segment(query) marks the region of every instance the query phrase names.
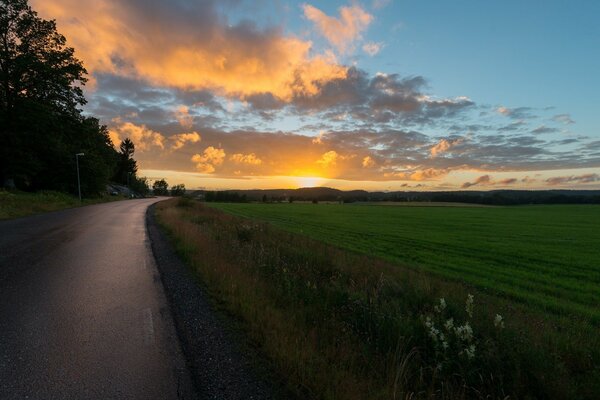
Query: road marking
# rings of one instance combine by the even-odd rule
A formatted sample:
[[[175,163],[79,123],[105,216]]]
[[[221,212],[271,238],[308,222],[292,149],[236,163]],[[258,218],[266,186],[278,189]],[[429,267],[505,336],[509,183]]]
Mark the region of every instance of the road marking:
[[[149,345],[154,344],[155,340],[153,320],[152,312],[150,308],[143,309],[143,320],[144,342],[145,345]]]

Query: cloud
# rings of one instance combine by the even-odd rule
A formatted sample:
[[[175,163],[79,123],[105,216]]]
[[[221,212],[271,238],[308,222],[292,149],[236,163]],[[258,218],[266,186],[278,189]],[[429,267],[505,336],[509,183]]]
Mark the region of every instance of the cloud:
[[[521,128],[527,125],[527,123],[526,122],[522,120],[518,120],[507,125],[501,127],[497,129],[500,132],[507,132],[519,130]]]
[[[322,165],[323,167],[328,168],[336,165],[339,160],[342,160],[346,157],[340,156],[337,152],[332,150],[327,152],[323,154],[322,155],[320,159],[316,161],[317,163]]]
[[[258,165],[262,164],[262,160],[259,158],[253,153],[247,154],[237,153],[230,156],[230,160],[237,163],[243,164],[254,165]]]
[[[186,105],[181,105],[176,109],[175,114],[177,120],[181,126],[187,129],[189,129],[193,126],[194,118],[193,116],[189,114],[189,109]]]
[[[559,122],[564,124],[566,125],[573,124],[576,122],[571,118],[570,114],[565,113],[563,114],[558,114],[553,116],[552,118],[555,122]]]
[[[345,77],[331,80],[319,86],[318,93],[312,96],[299,95],[293,99],[293,106],[296,113],[304,114],[308,111],[318,111],[327,110],[329,117],[336,117],[343,114],[357,121],[376,123],[383,123],[392,121],[407,124],[428,124],[443,118],[452,118],[475,105],[472,101],[465,97],[438,99],[425,95],[423,91],[426,85],[426,80],[419,76],[401,78],[398,74],[389,74],[379,73],[370,78],[365,71],[351,66]]]
[[[420,181],[433,180],[447,175],[450,173],[450,169],[423,168],[414,168],[416,169],[405,171],[386,172],[383,174],[384,178],[392,179],[405,180]]]
[[[115,146],[119,146],[119,145],[123,139],[128,138],[133,141],[136,151],[140,151],[142,152],[148,150],[152,147],[157,147],[164,150],[165,137],[161,134],[146,127],[146,125],[136,125],[130,122],[122,122],[116,119],[117,125],[109,130],[109,135]]]
[[[373,20],[373,16],[364,10],[357,4],[350,6],[344,6],[339,8],[340,18],[328,16],[320,10],[313,6],[305,3],[302,7],[304,12],[305,17],[314,23],[320,33],[342,54],[352,50],[353,46],[353,42],[361,37],[361,33],[365,30]]]
[[[595,173],[587,174],[576,176],[568,176],[552,177],[545,180],[547,184],[552,186],[556,185],[560,185],[574,183],[585,183],[600,182],[600,175]]]
[[[473,182],[466,182],[461,185],[461,188],[467,188],[478,185],[487,185],[491,183],[491,179],[489,175],[484,175],[479,177]]]
[[[375,9],[380,9],[384,8],[388,5],[390,4],[391,0],[373,0],[372,3],[372,7]]]
[[[362,47],[363,51],[366,53],[370,56],[374,56],[379,53],[382,48],[383,48],[383,45],[380,41],[379,43],[373,42],[367,42],[369,43],[365,43]]]
[[[225,151],[221,149],[214,148],[213,146],[208,146],[202,154],[196,154],[192,156],[191,161],[194,162],[197,170],[203,173],[210,174],[215,172],[215,166],[218,166],[222,164],[225,158]]]
[[[515,178],[507,178],[495,181],[488,175],[484,175],[479,177],[473,182],[466,182],[461,185],[461,188],[467,188],[478,185],[483,186],[492,186],[496,185],[507,186],[515,184],[519,182],[519,179]],[[530,181],[524,179],[522,182],[530,183]]]
[[[190,133],[184,133],[173,135],[169,139],[173,141],[172,147],[171,145],[172,150],[177,150],[183,147],[187,143],[196,143],[201,141],[201,136],[196,132],[192,132]]]
[[[362,166],[365,168],[371,168],[371,167],[375,166],[375,162],[373,158],[369,156],[365,156],[362,161]]]
[[[430,149],[430,152],[431,158],[437,157],[439,155],[448,151],[452,147],[461,143],[464,139],[460,138],[459,139],[451,140],[444,139],[440,140],[437,144]]]
[[[496,110],[499,114],[503,115],[512,119],[529,119],[537,117],[530,112],[533,110],[531,107],[524,107],[510,108],[503,106],[499,106]]]
[[[541,125],[536,128],[532,130],[531,129],[531,133],[538,134],[553,133],[558,132],[558,128],[548,127],[544,125]]]
[[[496,182],[496,184],[503,185],[510,185],[514,184],[518,182],[518,179],[516,178],[507,178]]]
[[[57,20],[60,32],[67,37],[88,70],[95,74],[104,73],[142,79],[152,84],[189,90],[210,90],[232,98],[240,98],[259,93],[270,93],[279,99],[288,100],[298,93],[308,95],[316,93],[316,84],[345,76],[346,68],[339,65],[331,54],[313,54],[311,42],[283,33],[282,29],[275,27],[260,28],[247,20],[232,25],[218,10],[232,5],[213,1],[189,2],[178,1],[172,2],[133,0],[125,2],[112,0],[99,0],[91,2],[82,2],[78,0],[62,0],[50,1],[34,0],[32,5],[43,17]],[[355,30],[361,27],[365,17],[353,6],[348,11]]]

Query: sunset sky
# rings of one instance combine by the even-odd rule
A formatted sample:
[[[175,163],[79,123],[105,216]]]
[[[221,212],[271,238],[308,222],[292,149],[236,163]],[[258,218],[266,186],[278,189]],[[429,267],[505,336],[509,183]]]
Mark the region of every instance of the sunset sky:
[[[467,1],[387,0],[339,2],[146,0],[32,0],[32,6],[42,17],[54,20],[90,73],[85,111],[108,126],[115,145],[128,136],[135,142],[140,175],[153,179],[166,178],[170,184],[183,183],[189,188],[290,188],[308,186],[327,186],[345,189],[390,190],[450,190],[600,188],[600,1]]]

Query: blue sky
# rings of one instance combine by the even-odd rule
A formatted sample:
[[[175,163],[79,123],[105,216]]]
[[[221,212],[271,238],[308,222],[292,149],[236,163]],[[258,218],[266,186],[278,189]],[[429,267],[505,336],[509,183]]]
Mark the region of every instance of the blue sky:
[[[310,183],[342,188],[443,190],[450,189],[497,189],[600,188],[600,117],[596,114],[600,101],[600,26],[597,22],[600,3],[592,1],[427,1],[405,0],[349,2],[220,1],[99,0],[85,6],[74,0],[32,1],[43,17],[54,19],[91,74],[86,111],[108,125],[115,144],[126,137],[134,139],[141,171],[152,178],[167,177],[172,183],[183,182],[190,187],[233,188],[302,186]]]

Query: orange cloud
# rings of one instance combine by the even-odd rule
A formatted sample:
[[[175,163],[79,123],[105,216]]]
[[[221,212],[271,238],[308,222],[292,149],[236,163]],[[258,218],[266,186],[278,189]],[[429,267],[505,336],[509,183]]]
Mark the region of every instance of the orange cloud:
[[[321,34],[341,53],[345,53],[352,49],[352,45],[354,41],[360,38],[361,34],[369,25],[373,21],[373,16],[365,11],[358,5],[346,6],[339,8],[340,18],[331,17],[315,7],[306,3],[303,7],[305,17],[314,23]]]
[[[316,161],[317,163],[322,165],[323,167],[328,168],[336,165],[338,161],[343,159],[346,157],[341,156],[335,151],[332,150],[327,152],[322,155],[320,159]]]
[[[318,93],[319,85],[331,80],[345,77],[347,68],[339,65],[331,54],[311,54],[312,43],[293,36],[286,36],[278,29],[261,30],[250,24],[230,25],[219,15],[211,2],[190,4],[191,10],[177,3],[132,1],[126,2],[107,0],[84,2],[77,0],[60,0],[52,1],[32,0],[33,6],[44,18],[57,20],[59,31],[65,35],[90,72],[102,72],[144,79],[154,84],[185,89],[210,89],[228,97],[241,99],[252,94],[271,93],[279,99],[290,101],[296,94],[311,95]]]
[[[189,108],[184,105],[180,105],[175,112],[175,116],[180,125],[185,128],[189,129],[193,126],[193,122],[194,120],[193,116],[189,114]]]
[[[409,171],[394,172],[390,172],[384,173],[384,177],[389,179],[394,178],[401,180],[424,181],[428,180],[432,180],[448,175],[451,171],[448,169],[425,168],[423,169],[416,169]]]
[[[443,139],[430,149],[430,154],[431,158],[435,158],[436,157],[442,153],[446,152],[452,147],[462,142],[462,139],[451,140]]]
[[[128,138],[133,141],[136,150],[141,152],[149,150],[152,147],[157,147],[164,150],[165,137],[161,134],[148,128],[144,125],[136,125],[130,122],[122,122],[117,119],[117,126],[113,128],[109,129],[109,135],[114,145],[118,147],[123,139]]]
[[[196,132],[192,132],[190,133],[183,133],[172,136],[169,139],[173,141],[172,150],[177,150],[183,147],[187,143],[196,143],[201,141],[201,136]]]
[[[196,154],[192,156],[191,161],[196,164],[196,169],[201,172],[209,174],[215,172],[215,166],[222,165],[225,158],[225,151],[221,149],[214,148],[213,146],[209,146],[204,150],[203,154]]]
[[[262,160],[259,158],[253,153],[247,154],[237,153],[230,156],[230,160],[237,163],[243,164],[254,165],[258,165],[262,164]]]
[[[369,156],[367,156],[363,158],[362,162],[362,166],[365,168],[369,168],[374,166],[375,165],[375,161]]]

